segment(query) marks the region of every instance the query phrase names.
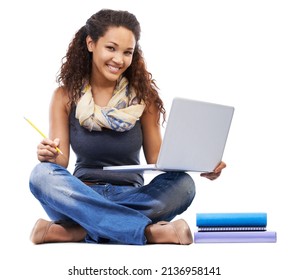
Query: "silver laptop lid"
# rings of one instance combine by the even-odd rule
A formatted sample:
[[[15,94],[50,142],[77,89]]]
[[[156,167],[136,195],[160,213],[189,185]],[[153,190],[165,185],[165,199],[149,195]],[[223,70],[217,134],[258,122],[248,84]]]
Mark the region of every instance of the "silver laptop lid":
[[[161,169],[181,170],[201,172],[209,172],[213,170],[222,159],[234,111],[234,107],[230,106],[194,100],[182,98],[174,98],[168,120],[162,144],[157,163],[157,167]]]

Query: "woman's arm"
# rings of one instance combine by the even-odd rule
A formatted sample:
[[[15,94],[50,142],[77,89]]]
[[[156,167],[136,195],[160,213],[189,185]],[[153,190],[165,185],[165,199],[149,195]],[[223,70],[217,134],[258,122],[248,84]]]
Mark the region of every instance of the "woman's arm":
[[[146,160],[148,164],[155,163],[157,162],[158,155],[159,153],[162,140],[160,125],[158,121],[159,117],[160,114],[158,109],[155,104],[151,104],[150,107],[145,110],[141,118],[142,129],[143,133],[143,149]]]
[[[54,93],[51,100],[49,114],[49,139],[44,139],[38,146],[37,152],[39,161],[47,161],[56,163],[66,168],[69,162],[70,143],[69,136],[69,116],[68,95],[66,91],[62,88],[57,88]],[[63,153],[63,155],[59,153],[55,148],[57,146]]]

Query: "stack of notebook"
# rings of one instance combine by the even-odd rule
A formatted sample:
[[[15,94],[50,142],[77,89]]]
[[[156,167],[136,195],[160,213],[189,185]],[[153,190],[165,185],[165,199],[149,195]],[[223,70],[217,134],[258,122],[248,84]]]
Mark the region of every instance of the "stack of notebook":
[[[272,231],[267,231],[267,213],[257,212],[251,212],[247,213],[196,213],[196,226],[198,227],[198,231],[194,233],[194,242],[197,243],[271,243],[276,242],[276,232]]]

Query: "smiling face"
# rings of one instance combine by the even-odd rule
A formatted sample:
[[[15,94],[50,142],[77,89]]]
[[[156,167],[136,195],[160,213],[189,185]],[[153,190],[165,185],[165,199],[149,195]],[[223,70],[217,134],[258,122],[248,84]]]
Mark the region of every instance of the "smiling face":
[[[99,38],[97,42],[93,42],[92,38],[89,35],[86,40],[88,50],[92,53],[93,57],[92,62],[92,81],[95,81],[105,83],[116,82],[120,75],[124,73],[127,68],[131,65],[133,54],[135,48],[136,42],[134,34],[129,30],[123,27],[110,27],[104,35],[104,36]]]

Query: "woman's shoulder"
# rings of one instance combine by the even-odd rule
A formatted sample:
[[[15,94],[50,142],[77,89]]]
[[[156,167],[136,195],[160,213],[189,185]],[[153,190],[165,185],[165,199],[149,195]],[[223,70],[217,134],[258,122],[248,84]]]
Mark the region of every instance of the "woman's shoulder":
[[[69,101],[69,96],[68,92],[66,88],[62,86],[60,86],[56,88],[53,93],[53,98],[62,99],[68,99]]]
[[[51,103],[52,106],[60,106],[66,110],[70,111],[70,103],[69,94],[66,88],[62,86],[60,86],[56,88],[53,93]]]

